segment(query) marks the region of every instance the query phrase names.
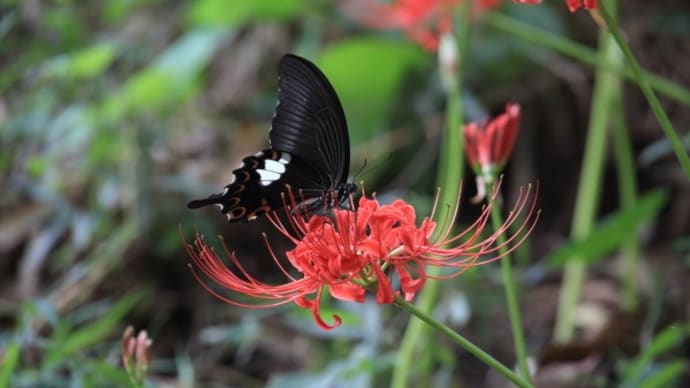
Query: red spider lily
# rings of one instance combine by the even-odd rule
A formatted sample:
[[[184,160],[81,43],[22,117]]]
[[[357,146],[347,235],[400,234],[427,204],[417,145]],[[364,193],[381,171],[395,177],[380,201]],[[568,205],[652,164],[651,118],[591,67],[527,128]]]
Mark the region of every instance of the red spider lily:
[[[582,7],[587,10],[592,10],[598,8],[597,0],[565,0],[567,6],[571,12],[575,12]],[[513,0],[514,3],[527,4],[540,4],[542,0]]]
[[[517,135],[520,117],[520,105],[515,103],[508,103],[504,113],[487,123],[470,123],[465,125],[463,129],[467,159],[477,174],[492,179],[502,168],[512,151]]]
[[[364,25],[372,28],[404,30],[410,40],[418,43],[430,51],[436,51],[439,45],[440,37],[452,30],[452,9],[459,4],[462,0],[398,0],[387,3],[375,0],[346,0],[341,2],[343,11]],[[479,10],[495,7],[499,4],[501,0],[476,0]]]
[[[281,222],[275,213],[270,214],[269,218],[278,231],[295,243],[295,248],[286,253],[289,269],[277,257],[266,239],[267,247],[277,267],[286,278],[283,284],[267,284],[249,274],[235,255],[223,247],[232,265],[232,269],[206,244],[202,236],[197,234],[194,246],[186,245],[191,258],[194,275],[208,291],[223,301],[236,306],[254,308],[264,308],[295,302],[298,306],[310,309],[317,325],[324,329],[330,329],[341,325],[341,318],[335,314],[331,326],[322,319],[320,311],[321,299],[326,288],[335,299],[363,303],[367,291],[374,292],[377,303],[393,303],[395,295],[402,295],[408,301],[422,288],[428,278],[444,279],[457,276],[469,268],[500,259],[506,253],[499,250],[507,246],[509,252],[522,242],[533,227],[537,218],[534,211],[536,196],[529,202],[531,188],[521,194],[504,225],[491,235],[482,237],[482,233],[489,220],[490,206],[485,207],[478,219],[464,231],[453,235],[454,220],[457,213],[457,207],[439,228],[432,215],[423,219],[419,227],[415,224],[416,215],[413,207],[401,200],[382,206],[374,199],[360,198],[357,210],[334,209],[332,217],[316,215],[307,220],[302,216],[287,211],[287,223]],[[243,302],[220,294],[212,285],[255,299],[254,303]],[[496,244],[497,238],[520,219],[524,220],[504,243]],[[444,276],[430,276],[425,269],[426,265],[447,268]],[[396,275],[399,281],[399,289],[394,289],[390,279]],[[517,217],[525,208],[529,213],[523,218]]]

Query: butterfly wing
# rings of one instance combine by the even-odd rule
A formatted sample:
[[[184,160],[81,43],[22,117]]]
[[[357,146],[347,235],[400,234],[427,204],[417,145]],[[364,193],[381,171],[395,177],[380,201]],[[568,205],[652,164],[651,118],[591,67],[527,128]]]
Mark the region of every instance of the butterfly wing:
[[[227,217],[229,222],[249,221],[268,211],[280,209],[286,205],[282,197],[286,184],[295,190],[299,200],[319,198],[326,192],[337,190],[346,180],[349,168],[349,141],[346,123],[342,107],[334,90],[322,72],[313,64],[305,59],[288,54],[281,59],[279,66],[279,100],[270,130],[270,148],[243,159],[241,167],[233,171],[234,179],[222,193],[214,194],[205,199],[195,200],[188,203],[189,209],[216,204]]]
[[[226,214],[229,222],[242,221],[249,221],[266,212],[284,207],[285,203],[281,194],[285,189],[285,184],[299,184],[302,178],[300,172],[303,167],[302,162],[293,160],[289,153],[266,149],[243,159],[241,167],[233,171],[233,181],[225,187],[224,193],[213,194],[207,198],[190,201],[187,206],[192,209],[215,204],[219,206],[222,213]]]
[[[271,148],[285,152],[304,161],[308,169],[302,173],[313,181],[312,187],[299,187],[306,191],[313,189],[322,191],[334,189],[346,180],[349,168],[350,154],[348,131],[343,109],[336,93],[324,74],[312,62],[294,55],[288,54],[282,57],[279,66],[279,100],[269,133]]]

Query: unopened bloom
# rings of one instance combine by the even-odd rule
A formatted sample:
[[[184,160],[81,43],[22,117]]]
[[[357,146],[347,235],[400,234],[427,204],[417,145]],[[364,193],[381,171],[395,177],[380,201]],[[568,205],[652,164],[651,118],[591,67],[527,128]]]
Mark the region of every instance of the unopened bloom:
[[[234,254],[224,249],[232,266],[228,266],[205,242],[202,236],[197,234],[194,245],[186,245],[191,258],[193,273],[206,289],[221,300],[236,306],[255,308],[270,307],[292,302],[311,310],[316,323],[322,328],[330,329],[341,325],[341,317],[333,315],[333,324],[325,323],[320,312],[321,299],[327,289],[335,299],[363,303],[367,291],[374,292],[377,303],[392,304],[396,295],[411,300],[429,278],[448,278],[458,275],[468,268],[499,259],[505,254],[499,250],[508,246],[507,252],[514,249],[524,238],[534,225],[534,201],[527,201],[530,196],[528,189],[518,200],[514,210],[501,228],[488,236],[483,236],[484,228],[488,222],[490,207],[486,207],[477,220],[461,234],[453,234],[454,221],[457,211],[451,212],[440,229],[432,216],[424,218],[418,227],[414,208],[400,199],[390,204],[380,205],[377,200],[362,197],[356,210],[334,209],[332,217],[315,215],[307,220],[302,216],[287,211],[288,222],[283,224],[274,212],[269,217],[276,229],[296,246],[286,253],[287,265],[277,257],[267,241],[267,247],[277,267],[286,279],[280,284],[264,283],[249,274]],[[511,224],[518,222],[518,214],[524,209],[528,209],[528,216],[523,218],[515,233],[504,242],[496,244],[497,237],[506,232]],[[227,291],[254,298],[255,302],[241,301],[217,291],[218,287]],[[442,277],[427,275],[426,266],[444,267],[447,271]],[[399,286],[393,287],[392,278],[397,278]]]
[[[465,125],[463,130],[465,149],[467,159],[477,176],[478,195],[474,198],[474,202],[478,202],[483,199],[486,194],[486,185],[495,182],[512,151],[517,135],[520,116],[520,106],[515,103],[507,103],[505,112],[487,123],[477,123],[473,122]]]
[[[565,2],[571,13],[577,10],[582,7],[587,10],[593,10],[598,8],[597,0],[565,0]],[[527,4],[540,4],[542,0],[513,0],[514,3]]]
[[[410,40],[420,44],[429,51],[435,51],[439,48],[440,37],[452,30],[453,7],[461,3],[461,0],[397,0],[390,2],[385,2],[378,0],[344,0],[342,8],[344,12],[368,27],[383,29],[404,30]],[[475,2],[480,10],[497,6],[501,0],[480,0]]]
[[[516,103],[507,103],[505,112],[489,122],[479,123],[473,122],[465,125],[463,129],[467,158],[470,164],[478,174],[495,176],[501,170],[511,153],[515,143],[519,126],[520,114],[520,106]]]
[[[121,342],[122,350],[122,361],[126,371],[133,383],[138,386],[142,384],[151,361],[150,348],[153,342],[149,337],[145,330],[141,330],[135,338],[134,333],[134,328],[130,325],[124,330]]]

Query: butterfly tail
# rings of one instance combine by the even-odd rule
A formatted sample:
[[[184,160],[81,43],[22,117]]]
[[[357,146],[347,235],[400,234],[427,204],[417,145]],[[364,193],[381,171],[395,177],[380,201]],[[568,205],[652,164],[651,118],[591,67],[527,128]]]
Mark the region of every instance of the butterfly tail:
[[[226,209],[229,197],[227,193],[218,193],[210,195],[208,198],[203,199],[199,199],[188,202],[187,207],[191,209],[195,209],[207,206],[214,205],[220,205],[222,210]]]

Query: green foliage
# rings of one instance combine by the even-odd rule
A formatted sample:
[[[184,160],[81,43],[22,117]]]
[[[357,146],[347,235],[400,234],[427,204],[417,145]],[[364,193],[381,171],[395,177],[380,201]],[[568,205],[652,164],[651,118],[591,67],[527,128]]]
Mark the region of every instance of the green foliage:
[[[115,385],[123,387],[130,385],[131,381],[119,364],[120,360],[118,358],[118,363],[114,365],[110,363],[97,360],[90,360],[86,371],[83,376],[83,385],[89,387],[95,387],[107,385]]]
[[[112,304],[108,302],[100,302],[86,304],[73,313],[61,317],[56,315],[52,305],[46,300],[31,301],[24,304],[15,337],[7,348],[0,371],[0,387],[11,386],[66,386],[64,374],[65,369],[71,372],[67,379],[73,384],[83,384],[87,386],[124,386],[128,384],[128,377],[119,366],[120,357],[106,357],[107,352],[112,354],[115,348],[118,355],[120,343],[118,333],[125,328],[122,323],[125,316],[130,313],[135,306],[151,294],[146,291],[138,290],[126,294]],[[20,344],[32,343],[44,351],[40,365],[35,364],[23,365],[19,363],[21,352]],[[35,332],[36,328],[48,325],[50,334],[45,337]]]
[[[61,56],[47,63],[45,71],[46,76],[55,78],[88,79],[100,76],[113,61],[116,55],[115,49],[114,45],[102,43],[79,51],[69,55]]]
[[[131,15],[137,10],[151,3],[154,3],[159,0],[118,0],[116,1],[109,1],[99,4],[102,8],[103,15],[104,19],[111,23],[119,22]]]
[[[2,361],[0,364],[0,387],[7,387],[9,386],[18,364],[20,356],[20,346],[17,341],[13,340],[4,350]]]
[[[387,125],[402,83],[410,72],[429,65],[429,60],[418,47],[404,42],[373,38],[357,38],[344,40],[329,46],[322,52],[319,65],[328,76],[342,101],[349,124],[351,141],[355,144],[372,139],[375,134],[383,132]],[[386,144],[381,144],[384,148],[381,153],[385,154]],[[380,64],[386,62],[386,67]]]
[[[95,345],[104,340],[115,332],[115,328],[122,326],[121,322],[127,313],[139,302],[146,296],[146,292],[138,291],[124,296],[105,312],[106,313],[94,321],[82,327],[74,327],[73,323],[65,321],[56,328],[45,358],[44,364],[47,368],[51,368],[70,358],[74,357],[74,354]]]
[[[674,359],[667,361],[656,363],[655,360],[665,354],[670,352],[676,348],[681,347],[683,343],[690,335],[690,325],[686,324],[678,324],[669,326],[656,335],[648,345],[644,347],[641,353],[625,368],[623,377],[621,387],[643,387],[647,388],[673,386],[675,381],[688,369],[688,361],[681,359]]]
[[[390,366],[394,361],[394,354],[382,354],[372,353],[372,349],[362,346],[352,350],[347,358],[341,359],[333,360],[318,372],[299,372],[278,374],[271,380],[267,386],[273,388],[295,388],[307,386],[319,387],[324,386],[331,386],[339,384],[347,384],[358,387],[363,386],[370,386],[374,385],[372,377],[374,373]]]
[[[685,360],[676,360],[662,364],[659,369],[646,379],[641,381],[639,385],[634,385],[632,386],[643,388],[663,388],[673,386],[677,386],[679,380],[688,368],[688,362]]]
[[[546,262],[553,266],[563,266],[570,258],[592,263],[600,260],[620,246],[623,241],[639,230],[640,226],[654,218],[666,201],[666,195],[664,191],[653,191],[640,198],[635,206],[621,210],[599,224],[585,237],[577,241],[570,242],[550,255]]]
[[[297,16],[306,10],[308,5],[313,5],[303,0],[283,0],[279,1],[267,0],[239,1],[209,0],[201,0],[192,3],[188,16],[191,22],[198,25],[207,26],[240,26],[247,23],[255,21],[286,21]]]
[[[48,166],[47,167],[48,162],[47,158],[40,156],[36,155],[27,160],[26,166],[26,170],[31,176],[38,177],[42,176],[45,172]]]
[[[195,29],[182,36],[155,59],[153,63],[145,69],[131,77],[120,90],[115,92],[101,103],[96,112],[96,118],[103,117],[110,121],[118,121],[130,114],[145,114],[171,108],[188,98],[198,89],[196,81],[225,35],[222,30]]]
[[[68,2],[60,6],[52,7],[46,10],[42,15],[41,21],[43,25],[57,34],[58,41],[63,42],[64,48],[71,48],[83,43],[90,36],[86,31],[85,20],[81,18],[75,18],[76,10],[76,5]]]

